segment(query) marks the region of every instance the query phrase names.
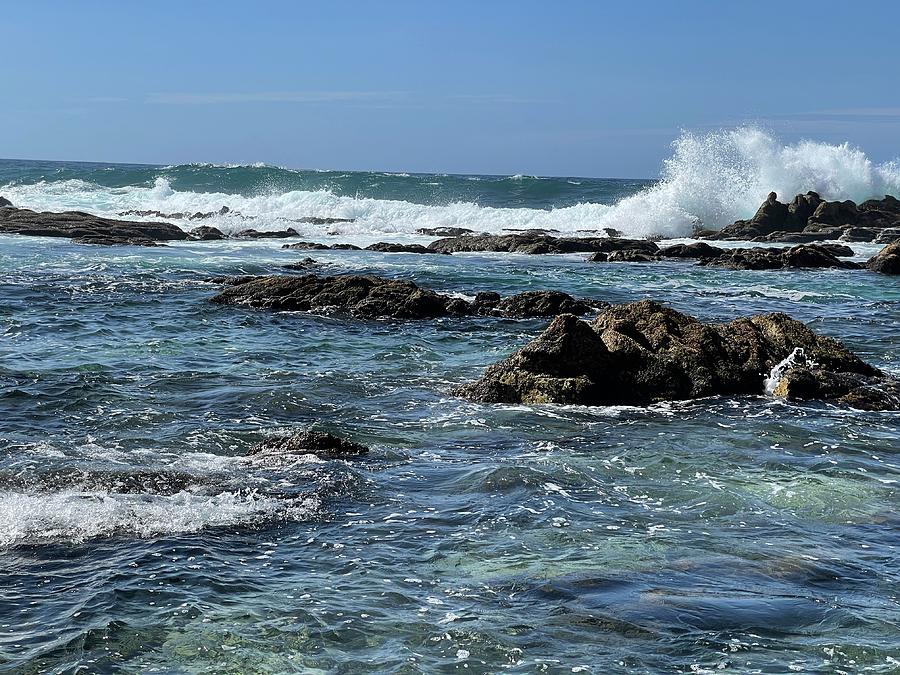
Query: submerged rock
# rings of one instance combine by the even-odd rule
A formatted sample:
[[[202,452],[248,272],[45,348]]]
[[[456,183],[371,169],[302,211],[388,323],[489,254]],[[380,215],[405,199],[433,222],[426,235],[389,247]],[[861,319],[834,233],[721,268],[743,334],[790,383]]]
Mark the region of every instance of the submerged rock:
[[[424,246],[420,244],[404,244],[381,242],[367,246],[365,250],[389,253],[405,253],[428,254],[440,254],[438,253],[450,254],[445,251],[439,251]]]
[[[369,453],[369,448],[326,432],[310,431],[306,430],[292,435],[269,438],[250,449],[250,455],[267,454],[292,454],[296,455],[311,454],[324,459],[344,458],[360,456]]]
[[[770,270],[790,268],[825,268],[858,269],[859,265],[855,263],[838,259],[837,254],[844,256],[848,254],[852,255],[852,250],[841,245],[827,246],[811,244],[804,244],[789,248],[758,248],[734,249],[714,258],[701,259],[700,265],[721,267],[738,270]]]
[[[866,267],[873,271],[891,275],[896,275],[900,274],[900,241],[896,241],[886,246],[866,263]]]
[[[278,276],[250,277],[246,283],[234,283],[210,300],[215,303],[242,305],[278,311],[321,311],[336,310],[361,318],[420,319],[470,315],[503,316],[518,318],[555,315],[560,312],[584,314],[597,305],[554,291],[533,291],[502,298],[497,294],[479,294],[473,302],[421,288],[413,282],[358,275],[334,276],[307,276],[276,275]]]
[[[658,246],[651,241],[613,238],[609,237],[605,238],[562,238],[540,233],[529,232],[517,234],[499,235],[470,235],[440,239],[428,245],[436,251],[449,253],[460,252],[503,252],[537,254],[608,252],[627,249],[652,253],[658,252]]]
[[[192,239],[202,241],[221,240],[226,238],[226,235],[217,228],[210,226],[199,226],[190,230],[189,234]]]
[[[243,230],[234,235],[237,238],[265,239],[274,238],[286,238],[299,236],[299,234],[294,228],[287,228],[286,230],[274,231],[258,231],[254,229],[249,229]]]
[[[169,223],[126,221],[105,218],[81,212],[36,212],[31,210],[7,207],[0,210],[0,233],[34,236],[62,237],[71,238],[74,242],[107,245],[116,245],[127,244],[152,246],[159,242],[188,239],[188,234],[175,225]]]
[[[556,317],[541,335],[508,358],[488,368],[480,380],[460,388],[458,394],[476,401],[531,404],[544,403],[595,405],[643,405],[659,401],[688,399],[716,395],[763,394],[766,375],[799,346],[808,357],[806,368],[819,385],[815,388],[781,390],[783,395],[795,398],[813,398],[859,404],[872,408],[887,408],[900,406],[896,381],[859,359],[837,341],[816,334],[801,323],[781,313],[759,315],[722,324],[706,324],[651,300],[610,307],[589,324],[569,314]]]

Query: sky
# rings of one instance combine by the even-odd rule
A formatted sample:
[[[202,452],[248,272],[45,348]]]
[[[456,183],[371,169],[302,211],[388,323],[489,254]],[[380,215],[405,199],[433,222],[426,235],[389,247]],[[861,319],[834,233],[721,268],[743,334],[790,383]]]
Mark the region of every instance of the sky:
[[[900,2],[805,2],[649,1],[639,2],[423,1],[169,2],[49,2],[32,0],[3,3],[3,56],[0,67],[0,157],[170,164],[193,162],[241,163],[259,162],[295,168],[654,178],[680,130],[702,131],[748,124],[759,126],[790,142],[804,138],[857,145],[878,162],[900,157],[900,89],[898,85]]]

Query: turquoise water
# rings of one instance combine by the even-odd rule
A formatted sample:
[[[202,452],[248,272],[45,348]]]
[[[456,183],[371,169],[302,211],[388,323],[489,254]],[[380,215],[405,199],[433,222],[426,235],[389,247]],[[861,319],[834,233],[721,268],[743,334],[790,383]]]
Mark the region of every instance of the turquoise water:
[[[898,412],[861,412],[822,404],[787,404],[760,396],[630,408],[479,405],[454,398],[449,392],[540,332],[545,321],[469,318],[406,323],[253,311],[207,303],[218,287],[203,279],[215,274],[272,273],[307,253],[279,249],[282,242],[236,241],[174,244],[164,248],[100,248],[41,238],[1,237],[0,247],[0,490],[0,668],[12,672],[250,673],[263,672],[636,672],[896,672],[900,665]],[[453,255],[313,252],[325,273],[363,272],[408,279],[439,291],[462,293],[556,289],[617,303],[651,297],[708,320],[781,310],[846,343],[869,362],[900,375],[900,286],[894,279],[861,272],[732,272],[672,262],[649,265],[585,263],[581,256]],[[149,195],[164,172],[176,197],[206,205],[231,194],[257,200],[261,192],[206,176],[212,193],[178,175],[229,173],[237,169],[6,165],[1,192],[21,205],[45,206],[56,200],[104,209]],[[358,460],[267,463],[245,458],[249,447],[269,434],[312,425],[368,444],[372,454]],[[553,211],[589,200],[506,195],[474,199],[477,209]],[[590,190],[611,202],[648,184],[595,180]],[[341,232],[340,241],[384,239],[382,229]],[[404,204],[435,206],[422,195],[397,188]],[[375,191],[361,200],[396,201]]]

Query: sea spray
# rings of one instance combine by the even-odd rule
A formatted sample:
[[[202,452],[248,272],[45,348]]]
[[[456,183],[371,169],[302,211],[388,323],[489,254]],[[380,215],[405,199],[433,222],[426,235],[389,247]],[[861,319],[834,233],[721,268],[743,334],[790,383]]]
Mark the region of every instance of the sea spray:
[[[765,391],[767,395],[773,395],[779,383],[785,374],[791,369],[797,366],[815,366],[815,363],[806,356],[804,348],[796,347],[787,357],[773,367],[770,372],[769,376],[765,378],[764,383]]]
[[[785,145],[766,132],[750,127],[699,134],[684,132],[673,144],[673,155],[664,162],[659,182],[590,179],[536,178],[522,174],[506,177],[299,171],[261,165],[234,166],[186,165],[167,167],[112,167],[35,172],[31,180],[15,180],[0,186],[0,193],[19,206],[47,210],[77,209],[109,216],[132,209],[177,213],[210,212],[225,206],[247,218],[227,217],[211,223],[229,232],[250,227],[260,230],[284,228],[289,221],[310,216],[352,218],[356,222],[331,227],[327,233],[349,236],[414,235],[419,228],[454,227],[497,233],[512,229],[539,228],[577,235],[612,227],[627,236],[688,236],[695,226],[717,228],[752,215],[771,190],[787,201],[798,193],[815,190],[826,200],[851,199],[858,202],[887,194],[900,195],[900,163],[874,164],[862,150],[847,145],[807,141]],[[305,237],[326,234],[321,226],[298,228]],[[182,227],[192,227],[182,219],[175,219]]]

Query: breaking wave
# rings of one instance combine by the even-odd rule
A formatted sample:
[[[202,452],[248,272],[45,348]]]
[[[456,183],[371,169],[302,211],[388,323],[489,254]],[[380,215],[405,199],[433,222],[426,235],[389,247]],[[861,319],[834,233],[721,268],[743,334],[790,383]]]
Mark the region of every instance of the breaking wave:
[[[900,195],[900,164],[896,161],[876,165],[862,150],[849,145],[806,141],[785,145],[763,130],[746,127],[703,134],[683,133],[673,144],[672,156],[663,163],[660,181],[605,181],[598,179],[534,179],[523,175],[474,181],[465,176],[388,174],[336,174],[322,177],[320,172],[292,171],[264,165],[224,166],[198,164],[148,169],[153,172],[139,182],[111,187],[88,179],[68,177],[8,183],[0,191],[17,205],[46,210],[76,209],[112,216],[131,209],[160,211],[168,214],[218,211],[223,205],[243,216],[223,216],[204,221],[231,232],[249,227],[260,230],[281,229],[295,220],[311,216],[354,219],[353,223],[293,226],[303,235],[341,234],[346,236],[411,235],[421,228],[460,227],[495,233],[513,229],[538,228],[579,235],[612,227],[628,236],[687,236],[695,226],[717,228],[751,215],[771,190],[784,199],[812,189],[827,199],[851,199],[859,201],[888,194]],[[238,191],[231,190],[239,179],[255,188]],[[187,172],[197,184],[182,189]],[[189,229],[184,217],[172,220]],[[286,189],[298,185],[315,189]],[[597,199],[610,194],[606,204]],[[490,199],[482,197],[490,187]]]

